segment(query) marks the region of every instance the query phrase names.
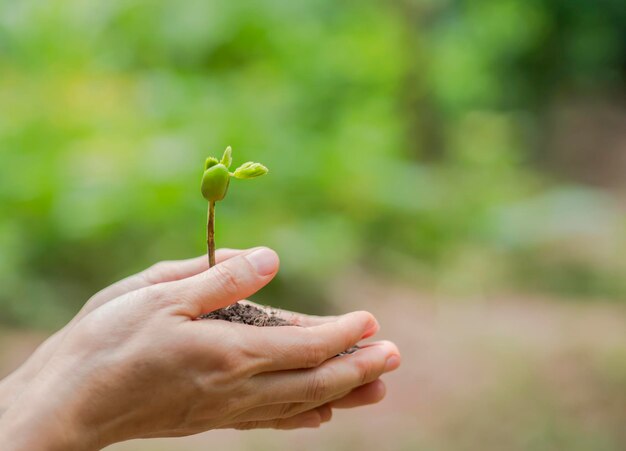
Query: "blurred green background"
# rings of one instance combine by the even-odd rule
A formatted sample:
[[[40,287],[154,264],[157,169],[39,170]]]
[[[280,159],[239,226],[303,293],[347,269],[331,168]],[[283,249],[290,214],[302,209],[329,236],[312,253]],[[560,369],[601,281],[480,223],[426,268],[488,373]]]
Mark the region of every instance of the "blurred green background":
[[[282,275],[264,300],[285,306],[296,298],[310,309],[324,310],[324,281],[355,264],[414,282],[422,289],[465,294],[481,294],[505,289],[547,291],[579,297],[626,299],[626,224],[624,210],[625,126],[623,103],[626,60],[626,13],[621,1],[604,1],[602,5],[568,0],[440,1],[167,1],[0,1],[0,302],[2,322],[59,326],[96,288],[161,259],[186,257],[203,253],[205,209],[198,187],[204,157],[233,145],[236,164],[252,159],[266,163],[272,175],[250,185],[238,182],[218,211],[218,246],[241,247],[263,244],[275,247],[282,257]]]
[[[206,206],[198,190],[204,158],[233,145],[235,165],[251,159],[268,165],[271,175],[255,181],[232,183],[227,201],[217,205],[217,242],[220,247],[272,246],[282,257],[281,275],[256,300],[311,312],[344,310],[331,288],[356,271],[439,298],[482,300],[503,295],[547,296],[551,303],[600,304],[621,312],[626,298],[626,82],[626,11],[622,1],[533,0],[243,1],[106,0],[0,0],[0,322],[9,327],[49,329],[62,325],[98,288],[160,260],[183,258],[204,253]]]

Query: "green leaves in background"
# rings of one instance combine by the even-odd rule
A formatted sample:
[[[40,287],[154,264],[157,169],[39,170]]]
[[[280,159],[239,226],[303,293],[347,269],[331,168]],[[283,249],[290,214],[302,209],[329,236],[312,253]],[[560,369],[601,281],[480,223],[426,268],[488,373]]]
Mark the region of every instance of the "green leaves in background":
[[[221,246],[271,245],[282,255],[282,278],[265,291],[264,302],[313,310],[321,307],[328,280],[357,264],[415,282],[423,289],[480,293],[509,286],[624,299],[624,220],[616,197],[608,191],[577,186],[562,175],[545,171],[557,153],[550,140],[552,113],[568,100],[620,91],[623,83],[625,10],[614,0],[602,5],[557,0],[351,2],[262,0],[253,2],[149,0],[93,2],[0,1],[0,319],[12,323],[58,324],[104,284],[161,259],[181,258],[203,253],[205,205],[197,201],[197,165],[206,150],[232,143],[243,160],[263,160],[276,176],[262,179],[255,190],[234,190],[222,208],[217,226]],[[256,175],[262,168],[250,166],[234,174]]]

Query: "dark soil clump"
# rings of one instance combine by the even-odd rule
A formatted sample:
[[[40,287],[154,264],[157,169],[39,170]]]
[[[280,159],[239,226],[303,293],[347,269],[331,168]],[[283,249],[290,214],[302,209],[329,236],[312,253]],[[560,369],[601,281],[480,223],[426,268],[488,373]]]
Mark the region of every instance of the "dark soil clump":
[[[270,313],[270,314],[252,305],[240,303],[236,303],[224,308],[219,309],[201,316],[200,319],[213,319],[224,320],[230,322],[239,323],[261,327],[291,326],[289,322]]]
[[[240,303],[239,302],[229,306],[200,316],[199,319],[203,319],[222,320],[235,323],[239,323],[253,326],[264,327],[297,326],[274,314],[270,311],[269,313],[252,305]],[[354,346],[338,355],[352,354],[358,350],[360,346]]]

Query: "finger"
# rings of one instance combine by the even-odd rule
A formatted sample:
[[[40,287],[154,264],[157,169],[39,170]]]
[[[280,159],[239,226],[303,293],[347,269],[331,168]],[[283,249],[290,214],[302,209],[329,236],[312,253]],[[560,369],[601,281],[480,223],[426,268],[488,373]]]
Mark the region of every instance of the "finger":
[[[255,395],[259,404],[265,404],[299,402],[310,402],[323,403],[331,401],[339,394],[374,381],[384,373],[396,369],[400,363],[400,355],[398,349],[392,342],[382,341],[364,347],[355,353],[328,360],[318,367],[305,370],[293,370],[259,374],[252,377],[251,381],[257,388]]]
[[[153,287],[153,294],[155,298],[162,300],[165,304],[174,306],[176,313],[184,315],[194,319],[205,313],[224,307],[251,295],[271,281],[278,271],[279,261],[277,254],[270,249],[262,247],[250,250],[244,253],[231,258],[197,275],[176,281],[163,283]]]
[[[147,284],[155,284],[183,279],[200,273],[209,269],[207,254],[185,260],[165,261],[159,262],[138,274],[139,278],[144,279]],[[220,263],[239,255],[249,252],[249,250],[231,249],[224,248],[216,251],[216,263]]]
[[[103,289],[90,298],[69,324],[74,324],[87,314],[115,298],[136,290],[152,285],[160,283],[183,279],[200,273],[208,269],[208,261],[206,255],[184,260],[165,261],[157,263],[146,269],[138,273],[125,278]],[[219,263],[245,252],[244,250],[232,249],[221,249],[216,251],[216,261]]]
[[[245,430],[265,428],[288,430],[300,428],[318,428],[322,423],[330,421],[332,417],[332,410],[327,406],[321,406],[315,409],[303,412],[288,418],[282,418],[271,420],[250,421],[238,423],[229,427],[233,427],[239,430]]]
[[[165,261],[159,262],[140,272],[125,278],[105,288],[97,293],[90,299],[85,307],[89,306],[95,308],[115,298],[127,293],[150,285],[171,281],[178,280],[195,275],[208,269],[208,261],[206,255],[188,259]],[[238,255],[242,254],[245,250],[231,249],[220,249],[216,251],[216,261],[219,263]]]
[[[359,311],[340,316],[337,320],[310,327],[275,327],[251,328],[248,332],[252,344],[250,351],[258,360],[257,372],[264,372],[315,367],[351,347],[363,338],[372,334],[379,326],[372,314],[363,311]]]
[[[310,315],[258,304],[248,300],[243,300],[242,303],[249,304],[270,314],[282,319],[295,326],[308,327],[316,326],[338,320],[341,316],[322,316]],[[368,338],[373,335],[378,331],[378,327],[370,331],[370,335],[362,337],[363,339]]]
[[[291,430],[301,428],[318,428],[322,424],[332,419],[332,409],[325,405],[305,412],[302,412],[289,418],[277,418],[269,420],[264,420],[236,421],[218,426],[214,429],[236,429],[241,430],[264,429],[270,429]],[[167,431],[161,431],[144,435],[140,438],[179,437],[193,435],[207,430],[206,425],[199,424],[195,427],[186,428]]]
[[[228,423],[216,427],[216,429],[237,429],[241,430],[260,429],[276,429],[287,430],[301,428],[317,428],[323,423],[330,421],[332,417],[332,410],[328,405],[323,405],[287,418],[276,418],[260,420],[240,420],[236,419]],[[192,435],[206,430],[206,424],[200,423],[194,427],[190,427],[163,432],[164,431],[145,435],[141,438],[174,437],[178,437]]]
[[[377,380],[354,389],[347,395],[339,399],[330,402],[329,405],[332,408],[340,408],[344,409],[349,408],[353,408],[378,403],[386,396],[386,388],[384,382],[378,378]]]
[[[250,409],[236,416],[234,421],[239,422],[262,421],[289,418],[304,412],[309,411],[326,406],[330,409],[329,402],[296,402],[292,403],[271,404],[258,406]],[[345,392],[335,397],[337,399],[348,396],[351,392]]]
[[[379,379],[372,382],[335,396],[334,399],[326,402],[303,402],[276,404],[266,405],[255,407],[240,414],[236,417],[236,422],[262,421],[283,418],[288,418],[306,411],[312,410],[325,405],[334,408],[353,408],[376,403],[382,400],[385,395],[385,387],[383,382]]]

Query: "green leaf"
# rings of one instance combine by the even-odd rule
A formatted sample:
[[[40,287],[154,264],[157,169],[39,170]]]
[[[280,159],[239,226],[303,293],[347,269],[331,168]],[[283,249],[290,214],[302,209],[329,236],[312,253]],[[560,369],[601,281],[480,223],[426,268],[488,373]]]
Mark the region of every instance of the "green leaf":
[[[232,163],[232,150],[231,146],[229,146],[225,149],[221,162],[226,168],[230,168],[230,167]]]
[[[233,176],[239,179],[249,179],[265,175],[269,172],[268,168],[263,165],[259,163],[253,162],[246,162],[236,169]]]

